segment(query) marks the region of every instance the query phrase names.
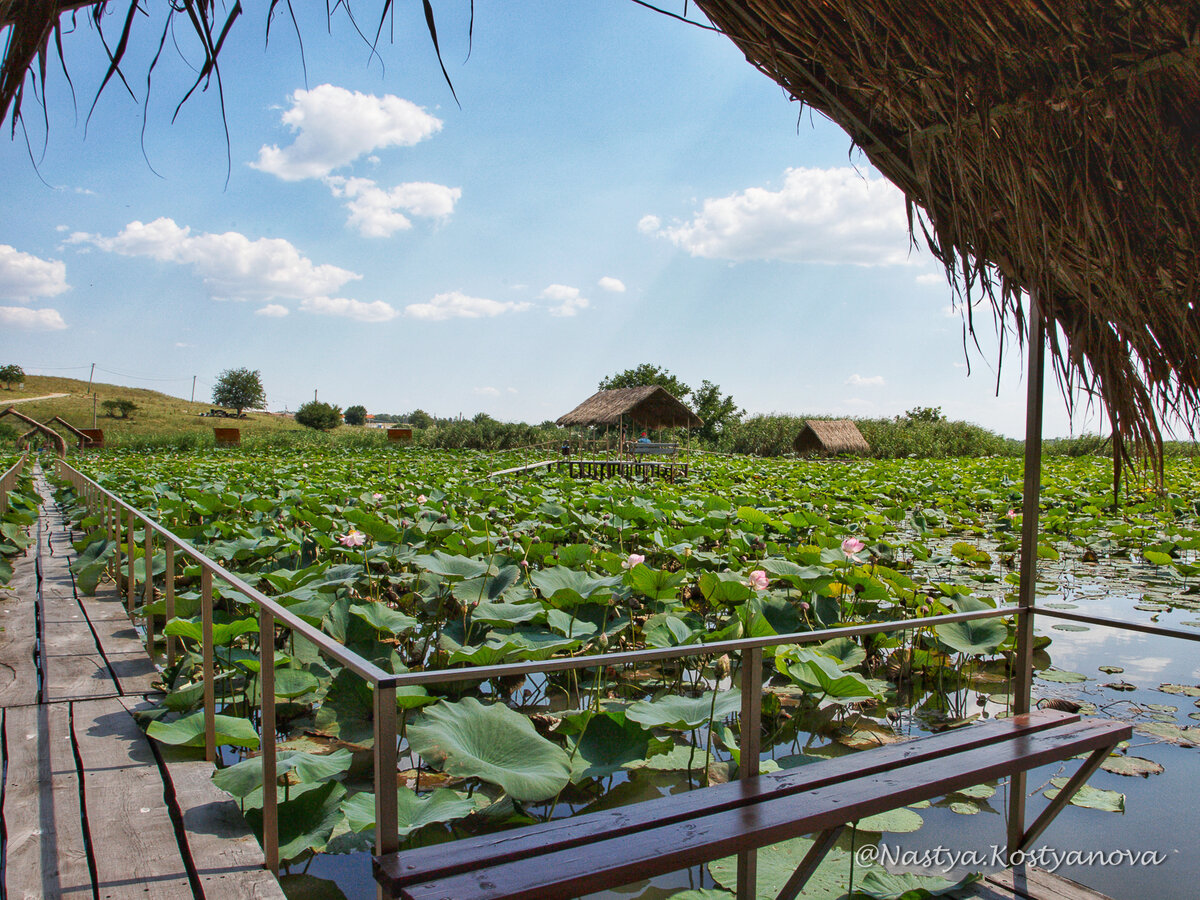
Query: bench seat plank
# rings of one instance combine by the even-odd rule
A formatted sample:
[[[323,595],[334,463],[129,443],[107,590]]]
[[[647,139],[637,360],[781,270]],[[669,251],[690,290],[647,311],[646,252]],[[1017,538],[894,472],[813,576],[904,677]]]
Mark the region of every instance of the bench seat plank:
[[[787,771],[604,812],[376,859],[376,877],[393,895],[412,900],[528,898],[569,898],[829,828],[872,814],[1116,743],[1129,735],[1130,727],[1097,720],[1083,721],[1049,711],[927,738]]]

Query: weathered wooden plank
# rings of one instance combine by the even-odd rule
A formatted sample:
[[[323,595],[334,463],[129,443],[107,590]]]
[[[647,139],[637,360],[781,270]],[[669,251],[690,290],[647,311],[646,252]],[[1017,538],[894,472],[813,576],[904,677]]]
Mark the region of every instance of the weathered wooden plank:
[[[193,895],[164,795],[164,787],[154,755],[143,732],[119,700],[78,701],[72,704],[77,748],[84,774],[84,794],[96,868],[98,897],[102,900],[122,900],[126,898],[179,898]]]
[[[167,774],[183,823],[188,851],[206,900],[282,900],[284,895],[275,876],[264,868],[264,854],[236,803],[212,783],[213,764],[201,759],[185,759],[164,754]]]
[[[7,589],[0,590],[0,707],[26,705],[36,701],[38,684],[34,655],[36,643],[36,623],[35,602],[37,582],[35,560],[30,554],[14,560],[14,573]]]
[[[1021,898],[1067,900],[1112,900],[1109,897],[1063,876],[1033,867],[1024,866],[987,876],[986,881]]]
[[[3,809],[7,841],[4,875],[7,897],[25,900],[54,897],[88,899],[92,898],[92,877],[89,869],[79,801],[79,784],[72,746],[68,705],[63,704],[11,708],[3,712],[7,770]]]
[[[154,684],[161,677],[153,662],[142,648],[130,653],[107,653],[109,669],[120,687],[122,694],[136,696],[162,692]]]

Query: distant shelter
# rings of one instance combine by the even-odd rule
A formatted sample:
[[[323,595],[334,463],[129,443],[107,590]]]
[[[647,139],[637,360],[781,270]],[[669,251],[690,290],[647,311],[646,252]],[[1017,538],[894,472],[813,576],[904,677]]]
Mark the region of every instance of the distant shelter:
[[[864,456],[870,453],[870,447],[854,422],[848,419],[840,420],[806,420],[805,426],[794,439],[793,446],[796,453],[805,456],[830,456],[843,455]]]

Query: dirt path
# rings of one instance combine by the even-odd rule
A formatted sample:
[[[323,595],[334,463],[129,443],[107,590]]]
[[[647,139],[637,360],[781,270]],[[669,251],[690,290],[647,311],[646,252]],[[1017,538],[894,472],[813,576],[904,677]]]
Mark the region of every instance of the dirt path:
[[[7,405],[13,405],[22,403],[53,399],[70,396],[70,393],[55,393],[53,394],[23,398],[14,399],[6,401]]]

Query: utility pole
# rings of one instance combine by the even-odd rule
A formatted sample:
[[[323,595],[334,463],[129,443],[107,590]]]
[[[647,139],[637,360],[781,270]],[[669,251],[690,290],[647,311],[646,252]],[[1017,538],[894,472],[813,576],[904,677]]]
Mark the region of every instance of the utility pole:
[[[193,377],[193,382],[191,396],[191,402],[195,403],[194,402],[195,390],[197,377],[195,374]]]
[[[92,388],[95,366],[94,361],[91,365],[91,370],[89,376],[88,393],[92,393]]]
[[[97,412],[96,407],[98,398],[96,394],[93,394],[93,429],[97,428]]]
[[[317,402],[318,398],[318,393],[317,389],[314,389],[314,403]]]

